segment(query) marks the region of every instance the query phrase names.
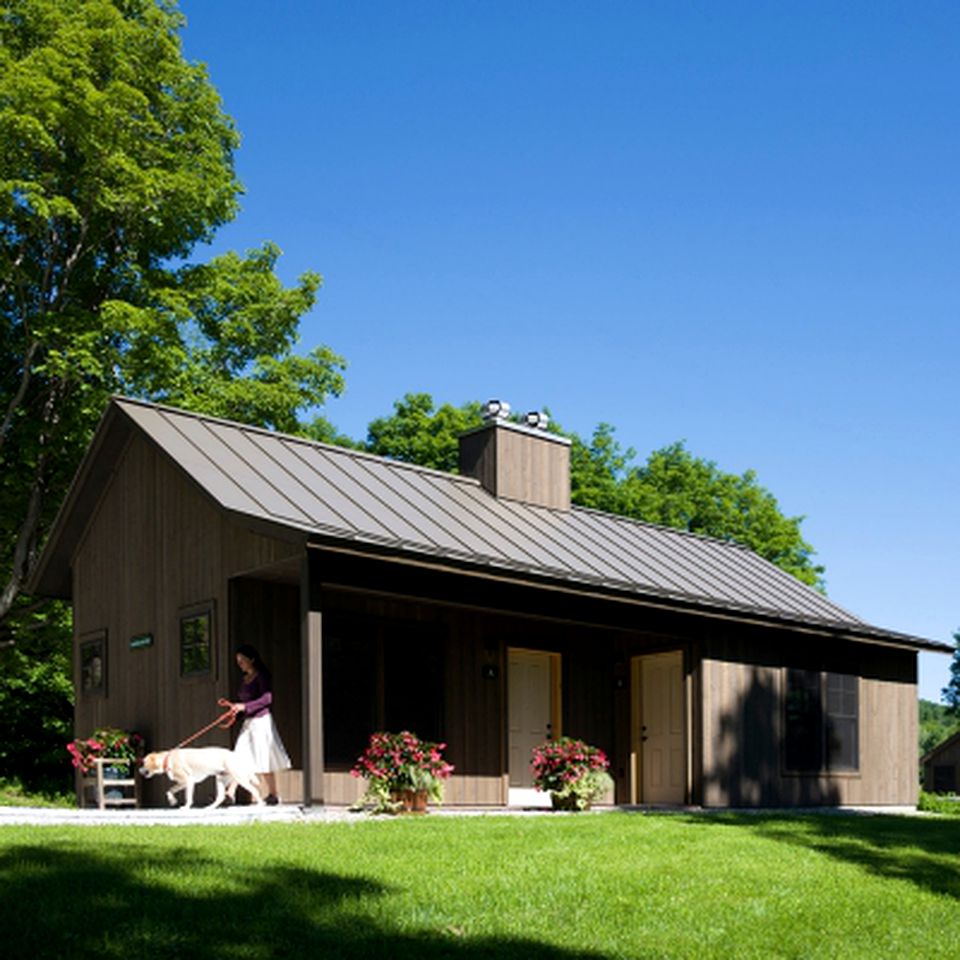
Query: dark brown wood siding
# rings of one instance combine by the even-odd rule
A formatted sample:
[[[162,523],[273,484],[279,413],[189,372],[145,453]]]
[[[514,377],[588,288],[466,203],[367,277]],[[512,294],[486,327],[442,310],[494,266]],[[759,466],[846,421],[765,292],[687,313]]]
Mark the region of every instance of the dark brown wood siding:
[[[705,642],[702,669],[702,801],[709,806],[846,805],[913,805],[917,798],[917,734],[916,653],[890,648],[823,640],[804,634],[780,633],[745,627],[715,632]],[[801,774],[785,771],[782,745],[784,736],[784,672],[788,668],[859,676],[859,762],[857,771]]]
[[[219,712],[217,698],[232,695],[237,678],[228,643],[229,579],[235,572],[263,567],[302,553],[304,546],[251,532],[234,523],[143,438],[131,441],[92,515],[73,562],[74,632],[76,639],[97,630],[107,631],[107,696],[77,696],[74,727],[81,736],[104,724],[139,730],[145,736],[148,749],[167,749],[211,721]],[[182,679],[179,670],[179,620],[182,609],[209,602],[213,612],[213,660],[210,674]],[[230,734],[216,729],[203,742],[228,746]],[[151,633],[152,645],[131,650],[130,638]],[[148,801],[156,800],[156,787],[147,792]],[[75,651],[75,677],[80,669]]]

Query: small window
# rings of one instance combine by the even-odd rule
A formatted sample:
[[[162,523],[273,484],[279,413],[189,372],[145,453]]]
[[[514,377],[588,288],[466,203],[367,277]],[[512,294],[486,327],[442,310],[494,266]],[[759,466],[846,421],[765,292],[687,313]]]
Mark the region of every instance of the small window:
[[[804,670],[788,669],[786,673],[784,707],[785,728],[784,739],[784,764],[787,771],[808,773],[827,772],[853,772],[859,769],[858,719],[859,715],[859,678],[853,675]]]
[[[80,692],[85,695],[106,695],[106,632],[102,631],[95,634],[88,635],[80,640],[79,648],[80,654]]]
[[[180,674],[184,677],[208,674],[212,671],[213,655],[213,647],[212,642],[213,626],[212,605],[206,605],[202,607],[194,607],[180,614]]]

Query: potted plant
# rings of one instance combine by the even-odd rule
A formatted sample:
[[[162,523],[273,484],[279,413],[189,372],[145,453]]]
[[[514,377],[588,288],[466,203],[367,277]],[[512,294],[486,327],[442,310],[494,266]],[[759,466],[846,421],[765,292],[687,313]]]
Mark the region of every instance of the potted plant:
[[[398,733],[378,732],[371,735],[369,743],[351,771],[353,776],[365,778],[368,782],[366,792],[358,806],[372,804],[374,812],[425,812],[428,802],[442,803],[444,782],[455,768],[443,759],[442,752],[446,744],[423,741],[409,730]]]
[[[143,754],[144,739],[137,733],[110,727],[102,727],[95,730],[90,737],[74,739],[66,747],[74,767],[79,769],[82,775],[88,773],[98,759],[106,759],[117,761],[115,771],[108,767],[104,772],[107,777],[119,778],[127,776],[130,764]]]
[[[548,741],[534,748],[532,763],[535,789],[550,793],[554,809],[580,811],[588,808],[613,788],[613,780],[607,772],[609,761],[603,751],[580,740],[566,737],[556,740]]]

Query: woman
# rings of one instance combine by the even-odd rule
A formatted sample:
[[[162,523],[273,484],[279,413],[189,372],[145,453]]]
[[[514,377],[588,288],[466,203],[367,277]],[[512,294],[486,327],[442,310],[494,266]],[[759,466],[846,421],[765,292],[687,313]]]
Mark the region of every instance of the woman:
[[[268,790],[266,803],[275,806],[278,802],[275,771],[290,768],[291,762],[278,733],[270,708],[272,701],[271,675],[254,647],[245,643],[237,648],[236,661],[243,675],[243,681],[238,692],[238,701],[230,704],[235,714],[243,713],[245,718],[233,751],[250,764]],[[228,789],[227,795],[232,802],[236,788],[235,782]]]

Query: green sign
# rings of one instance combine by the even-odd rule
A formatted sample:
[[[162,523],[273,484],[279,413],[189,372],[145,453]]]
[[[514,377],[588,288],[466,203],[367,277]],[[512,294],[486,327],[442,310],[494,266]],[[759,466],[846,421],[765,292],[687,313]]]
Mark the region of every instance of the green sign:
[[[129,647],[131,650],[140,649],[152,646],[153,642],[153,636],[149,633],[133,636],[129,642]]]

